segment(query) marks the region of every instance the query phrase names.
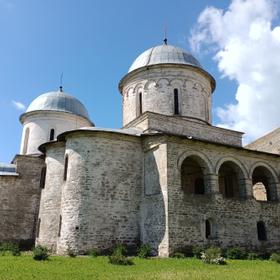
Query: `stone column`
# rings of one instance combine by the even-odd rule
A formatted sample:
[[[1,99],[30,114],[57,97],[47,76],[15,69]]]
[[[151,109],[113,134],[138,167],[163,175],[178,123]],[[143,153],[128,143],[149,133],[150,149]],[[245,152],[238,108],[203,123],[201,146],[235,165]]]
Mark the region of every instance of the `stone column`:
[[[215,194],[219,193],[219,192],[218,175],[214,174],[206,174],[205,176],[205,180],[206,194]]]

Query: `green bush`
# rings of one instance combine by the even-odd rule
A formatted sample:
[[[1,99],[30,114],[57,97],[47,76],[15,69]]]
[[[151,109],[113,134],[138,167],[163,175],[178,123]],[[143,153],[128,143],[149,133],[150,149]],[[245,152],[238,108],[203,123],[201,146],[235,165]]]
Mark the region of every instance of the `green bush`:
[[[272,253],[270,257],[271,262],[272,261],[276,261],[274,262],[280,263],[280,254],[278,253]]]
[[[176,252],[172,254],[171,257],[174,258],[185,258],[185,255],[183,253],[179,252]]]
[[[258,253],[258,258],[262,260],[269,260],[271,256],[270,253],[266,252],[262,252]]]
[[[49,257],[49,252],[47,248],[48,247],[46,247],[39,245],[37,246],[33,249],[33,258],[34,260],[43,261],[48,259]]]
[[[112,255],[108,257],[109,259],[109,263],[116,265],[132,265],[134,264],[133,261],[126,256],[127,252],[126,247],[122,244],[117,244],[113,251]]]
[[[138,250],[137,252],[137,256],[140,258],[147,258],[151,256],[151,248],[149,244],[142,244]]]
[[[225,259],[221,256],[221,249],[216,247],[212,247],[206,250],[202,253],[201,258],[204,263],[210,264],[225,265],[226,263]]]
[[[127,250],[125,246],[126,245],[124,245],[120,243],[118,244],[114,247],[112,255],[117,255],[126,256],[127,254]]]
[[[20,256],[21,254],[20,249],[18,244],[12,243],[4,243],[0,244],[0,255],[12,254],[14,256]]]
[[[192,249],[193,256],[198,259],[201,259],[201,256],[203,251],[203,247],[201,246],[194,246]]]
[[[99,255],[99,254],[98,250],[94,249],[91,249],[88,253],[89,256],[94,257],[98,257]]]
[[[117,255],[119,254],[115,255],[114,254],[108,257],[109,259],[109,263],[116,265],[132,265],[134,264],[132,260],[127,257],[123,255]]]
[[[251,252],[249,254],[248,252],[247,259],[250,260],[255,260],[259,259],[259,257],[257,253]]]
[[[231,247],[233,248],[228,248],[226,252],[226,257],[229,259],[247,259],[247,254],[245,250],[245,249],[237,247]]]

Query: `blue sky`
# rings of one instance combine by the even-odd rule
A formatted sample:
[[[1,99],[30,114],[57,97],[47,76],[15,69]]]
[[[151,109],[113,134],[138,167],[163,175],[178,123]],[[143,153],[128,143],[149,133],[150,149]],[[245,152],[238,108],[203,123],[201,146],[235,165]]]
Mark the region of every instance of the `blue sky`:
[[[231,1],[222,0],[210,1],[200,0],[196,1],[176,0],[171,1],[163,0],[146,0],[138,1],[120,0],[116,1],[70,0],[0,0],[0,103],[0,115],[2,122],[0,162],[10,162],[15,154],[19,151],[22,127],[18,119],[22,112],[14,105],[13,101],[19,102],[27,106],[34,98],[43,93],[58,89],[61,71],[63,74],[63,85],[65,91],[77,97],[87,108],[91,118],[98,127],[121,127],[121,97],[118,91],[118,82],[124,76],[134,59],[145,50],[155,45],[162,44],[164,27],[167,26],[168,40],[169,44],[175,45],[190,51],[189,39],[191,30],[197,25],[197,20],[201,12],[208,6],[212,6],[218,9],[228,9]],[[227,75],[217,69],[217,61],[213,61],[213,56],[216,51],[215,47],[224,48],[212,40],[203,50],[194,53],[204,68],[214,76],[217,82],[217,88],[213,96],[213,108],[221,107],[234,101],[238,80]],[[220,121],[214,113],[214,124]],[[224,74],[224,79],[219,78]]]

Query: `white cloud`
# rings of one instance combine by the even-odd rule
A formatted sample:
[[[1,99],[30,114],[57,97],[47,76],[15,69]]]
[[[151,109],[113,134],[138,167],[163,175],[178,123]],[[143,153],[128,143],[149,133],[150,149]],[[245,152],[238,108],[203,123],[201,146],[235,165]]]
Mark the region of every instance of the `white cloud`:
[[[211,7],[207,7],[200,15],[191,36],[190,41],[193,50],[200,51],[207,49],[215,49],[213,58],[218,63],[218,67],[223,76],[236,81],[238,85],[235,97],[236,101],[234,104],[225,105],[224,108],[217,108],[217,114],[220,120],[219,126],[246,132],[245,139],[245,143],[252,140],[275,128],[280,126],[280,26],[273,26],[273,22],[277,16],[277,7],[280,1],[272,0],[233,0],[226,11]]]
[[[26,107],[23,103],[16,101],[12,100],[12,104],[13,104],[15,108],[21,111],[25,111]]]

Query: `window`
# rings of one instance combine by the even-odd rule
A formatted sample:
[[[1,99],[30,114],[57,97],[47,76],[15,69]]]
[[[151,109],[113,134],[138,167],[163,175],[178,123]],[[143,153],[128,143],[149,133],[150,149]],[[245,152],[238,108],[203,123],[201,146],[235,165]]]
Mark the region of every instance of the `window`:
[[[205,194],[204,175],[203,171],[205,167],[202,160],[199,158],[195,156],[190,156],[185,159],[182,164],[181,169],[181,185],[184,192],[188,194]]]
[[[205,235],[206,239],[209,239],[211,236],[211,224],[209,220],[206,220],[205,223]]]
[[[26,128],[25,132],[24,141],[23,148],[23,152],[21,153],[26,154],[27,152],[28,145],[29,135],[30,131],[29,128]]]
[[[178,93],[178,89],[176,89],[178,88],[174,89],[174,113],[175,115],[179,115],[179,104]]]
[[[229,198],[245,198],[246,196],[246,191],[244,183],[244,176],[242,171],[240,167],[235,163],[231,161],[226,161],[221,165],[218,173],[219,183],[219,189],[220,193],[224,195],[224,197]]]
[[[63,178],[65,182],[67,178],[68,168],[68,155],[65,156],[64,169],[64,177]]]
[[[265,225],[263,221],[259,221],[258,223],[257,221],[257,229],[258,239],[259,241],[263,241],[267,240],[266,230]]]
[[[266,167],[262,166],[259,166],[254,169],[252,176],[253,190],[253,194],[254,198],[258,201],[269,201],[276,200],[276,190],[274,190],[273,181],[273,177],[271,173]]]
[[[139,115],[141,115],[143,110],[141,109],[143,109],[142,106],[142,92],[140,92],[139,95]]]
[[[44,189],[45,185],[46,173],[46,167],[43,167],[41,171],[40,186],[41,189]]]
[[[40,229],[41,220],[39,217],[37,224],[36,237],[37,239],[39,237]]]
[[[52,141],[54,140],[55,130],[52,128],[50,131],[50,135],[49,140]]]
[[[60,214],[59,219],[59,223],[58,236],[59,238],[61,235],[61,229],[62,221],[62,217]]]

